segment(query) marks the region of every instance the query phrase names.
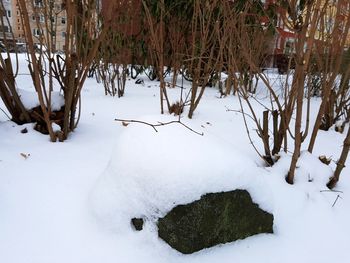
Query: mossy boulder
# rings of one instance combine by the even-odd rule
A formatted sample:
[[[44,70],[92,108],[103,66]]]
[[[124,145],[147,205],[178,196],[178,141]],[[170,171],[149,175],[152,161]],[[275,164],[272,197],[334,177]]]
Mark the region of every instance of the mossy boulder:
[[[158,219],[158,235],[173,248],[185,254],[193,253],[202,249],[248,237],[261,233],[273,233],[273,215],[259,208],[257,204],[253,203],[250,194],[245,190],[235,190],[230,192],[210,193],[202,196],[200,200],[184,205],[180,205],[173,208],[165,217]]]

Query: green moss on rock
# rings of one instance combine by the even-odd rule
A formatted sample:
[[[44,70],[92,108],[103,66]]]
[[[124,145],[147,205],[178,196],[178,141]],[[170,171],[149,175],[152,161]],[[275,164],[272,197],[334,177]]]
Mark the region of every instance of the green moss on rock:
[[[253,203],[250,194],[245,190],[235,190],[230,192],[210,193],[202,196],[200,200],[184,205],[180,205],[174,208],[164,217],[159,219],[158,224],[158,235],[173,248],[185,254],[189,254],[198,251],[202,249],[248,237],[260,233],[273,233],[273,215],[266,212],[259,208],[257,204]]]

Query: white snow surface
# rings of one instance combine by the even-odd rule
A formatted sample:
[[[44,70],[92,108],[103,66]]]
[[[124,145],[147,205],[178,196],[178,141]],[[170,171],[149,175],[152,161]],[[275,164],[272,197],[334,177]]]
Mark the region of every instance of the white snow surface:
[[[294,185],[287,184],[284,179],[289,167],[291,155],[282,153],[279,161],[271,168],[265,167],[249,143],[241,114],[226,109],[239,110],[238,98],[232,96],[220,99],[216,89],[207,90],[192,120],[184,116],[181,121],[198,132],[204,132],[203,136],[194,133],[177,123],[158,127],[156,132],[149,126],[138,123],[131,123],[125,127],[114,118],[139,120],[154,123],[172,121],[177,117],[159,114],[158,82],[150,82],[145,79],[145,85],[136,85],[133,80],[127,81],[126,96],[120,99],[104,96],[103,86],[88,78],[82,94],[82,114],[79,126],[64,143],[51,143],[47,136],[37,133],[31,124],[19,126],[7,120],[6,114],[0,114],[0,263],[42,263],[153,262],[224,262],[309,263],[350,262],[349,246],[350,242],[350,188],[349,167],[344,169],[335,192],[324,191],[328,180],[335,168],[335,162],[328,167],[318,160],[319,155],[331,156],[336,161],[340,153],[345,135],[335,132],[333,128],[329,132],[320,131],[313,155],[306,152],[307,140],[303,146],[303,152],[298,163]],[[247,189],[256,203],[263,209],[274,214],[274,234],[262,234],[197,252],[191,255],[184,255],[172,249],[157,236],[156,220],[175,206],[199,199],[201,195],[211,192],[229,191],[235,189]],[[130,218],[140,216],[146,219],[144,230],[138,233],[131,227]],[[180,89],[168,89],[172,100],[179,99]],[[316,98],[312,103],[312,122],[316,115],[319,102]],[[262,149],[252,125],[248,122],[254,142]],[[21,77],[18,84],[22,86],[30,80]],[[23,128],[28,128],[28,133],[20,133]],[[263,89],[256,95],[264,97]]]

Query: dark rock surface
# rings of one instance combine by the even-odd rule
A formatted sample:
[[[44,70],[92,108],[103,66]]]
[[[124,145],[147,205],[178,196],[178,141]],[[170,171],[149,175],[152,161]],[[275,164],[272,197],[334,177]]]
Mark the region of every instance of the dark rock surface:
[[[134,226],[135,230],[140,231],[143,229],[144,220],[141,218],[132,218],[131,221],[132,225]]]
[[[159,219],[158,224],[158,235],[173,248],[185,254],[193,253],[202,249],[248,237],[261,233],[273,233],[273,215],[270,214],[260,209],[257,204],[253,203],[250,194],[245,190],[235,190],[230,192],[210,193],[205,195],[199,200],[189,204],[176,206],[164,217]]]

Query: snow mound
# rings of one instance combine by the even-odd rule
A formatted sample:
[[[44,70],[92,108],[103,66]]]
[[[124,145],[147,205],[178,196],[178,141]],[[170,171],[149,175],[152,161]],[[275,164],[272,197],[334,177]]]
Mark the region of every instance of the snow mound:
[[[22,89],[17,89],[18,93],[23,104],[26,109],[29,110],[34,108],[40,105],[38,97],[37,92],[34,91],[30,91]],[[61,109],[62,106],[64,106],[64,98],[60,93],[60,92],[55,91],[51,93],[51,108],[53,111],[57,111]]]
[[[132,123],[127,126],[117,143],[114,152],[107,168],[100,178],[91,196],[91,200],[95,214],[99,219],[103,220],[107,227],[118,230],[125,230],[131,218],[141,216],[153,221],[158,217],[163,215],[177,205],[191,202],[199,199],[204,193],[227,191],[238,189],[245,189],[249,191],[253,199],[262,208],[268,211],[272,210],[269,190],[264,185],[264,179],[268,174],[264,169],[257,167],[255,163],[234,149],[227,146],[208,133],[203,136],[195,134],[177,123],[161,127],[156,132],[150,127],[145,125]],[[142,116],[141,120],[156,123],[155,118]],[[162,122],[174,120],[169,116],[163,116]]]

